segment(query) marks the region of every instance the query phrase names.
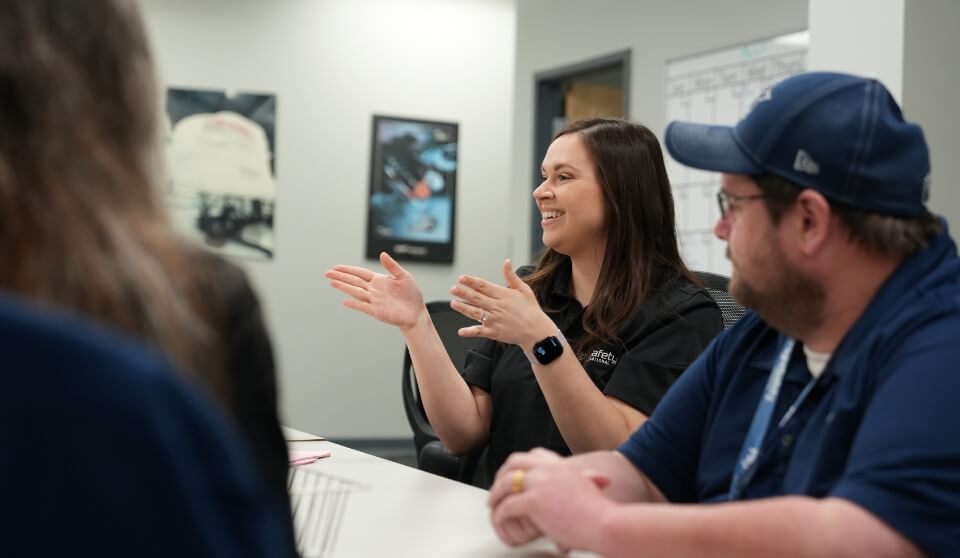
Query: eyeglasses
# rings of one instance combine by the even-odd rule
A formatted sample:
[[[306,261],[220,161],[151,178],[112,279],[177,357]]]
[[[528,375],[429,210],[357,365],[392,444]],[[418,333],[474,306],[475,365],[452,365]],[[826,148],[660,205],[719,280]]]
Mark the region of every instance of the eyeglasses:
[[[732,209],[734,209],[738,203],[746,201],[764,198],[765,194],[760,194],[740,196],[732,195],[721,190],[717,192],[717,200],[720,211],[721,218],[726,218]]]

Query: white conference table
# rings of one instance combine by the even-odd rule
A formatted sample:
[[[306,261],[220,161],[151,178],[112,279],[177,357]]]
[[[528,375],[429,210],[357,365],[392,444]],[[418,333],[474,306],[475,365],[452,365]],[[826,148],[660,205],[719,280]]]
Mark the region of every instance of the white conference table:
[[[507,548],[496,536],[489,521],[486,491],[383,459],[327,441],[302,441],[318,437],[285,427],[284,431],[290,451],[309,451],[330,450],[331,456],[300,467],[362,483],[366,487],[350,494],[343,513],[332,558],[414,557],[423,558],[493,557],[512,558],[544,558],[561,556],[552,543],[542,539],[518,548]],[[584,558],[594,555],[575,552],[566,556]]]

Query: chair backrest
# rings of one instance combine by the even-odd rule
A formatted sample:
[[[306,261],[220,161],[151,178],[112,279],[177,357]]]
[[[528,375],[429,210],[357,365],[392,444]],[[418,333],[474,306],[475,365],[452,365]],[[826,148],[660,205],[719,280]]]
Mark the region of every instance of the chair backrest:
[[[425,304],[443,344],[455,366],[461,371],[464,364],[467,353],[474,343],[473,339],[460,337],[457,332],[460,328],[476,324],[476,322],[451,309],[448,300],[438,300]],[[409,351],[405,349],[404,358],[402,384],[402,391],[404,408],[413,433],[418,459],[425,444],[438,439],[426,416],[420,396]]]
[[[4,540],[4,556],[178,556],[251,557],[292,555],[284,510],[269,498],[245,448],[206,399],[179,380],[160,355],[120,335],[91,324],[35,308],[0,295],[0,448],[0,487],[4,511],[0,512],[0,540]]]
[[[738,321],[745,314],[746,309],[732,298],[729,294],[727,288],[728,288],[729,278],[719,274],[701,271],[692,272],[700,279],[708,293],[717,303],[721,311],[724,326],[724,330],[728,328]]]

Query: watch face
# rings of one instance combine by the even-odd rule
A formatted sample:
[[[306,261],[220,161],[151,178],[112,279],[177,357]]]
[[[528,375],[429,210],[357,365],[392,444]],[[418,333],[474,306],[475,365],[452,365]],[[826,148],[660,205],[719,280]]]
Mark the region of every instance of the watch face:
[[[563,352],[563,346],[559,339],[554,336],[550,336],[534,345],[533,350],[534,357],[542,364],[548,364],[560,356]]]

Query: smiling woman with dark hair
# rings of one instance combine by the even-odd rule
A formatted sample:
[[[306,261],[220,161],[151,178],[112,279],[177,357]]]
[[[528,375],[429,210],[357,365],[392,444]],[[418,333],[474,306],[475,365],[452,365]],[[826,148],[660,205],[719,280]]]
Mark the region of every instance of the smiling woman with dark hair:
[[[380,259],[389,276],[353,266],[337,266],[327,273],[334,287],[351,296],[344,304],[400,328],[406,338],[427,416],[444,445],[458,455],[489,445],[487,460],[474,482],[484,486],[511,452],[541,446],[566,454],[618,447],[646,418],[672,383],[723,327],[719,309],[686,268],[678,251],[672,195],[660,147],[654,135],[644,126],[619,120],[595,119],[573,123],[556,135],[542,163],[543,182],[533,193],[542,217],[544,252],[535,266],[514,271],[508,260],[503,266],[506,287],[465,275],[452,289],[454,309],[480,323],[460,331],[461,336],[482,338],[468,356],[463,375],[458,374],[440,342],[413,277],[385,252]]]

